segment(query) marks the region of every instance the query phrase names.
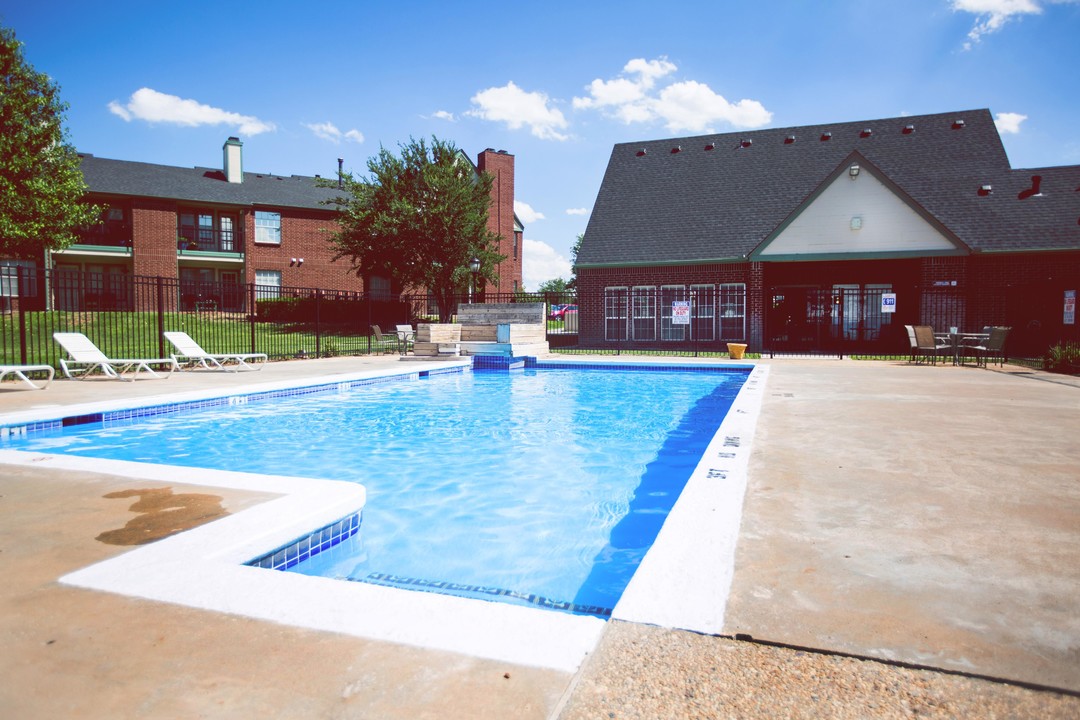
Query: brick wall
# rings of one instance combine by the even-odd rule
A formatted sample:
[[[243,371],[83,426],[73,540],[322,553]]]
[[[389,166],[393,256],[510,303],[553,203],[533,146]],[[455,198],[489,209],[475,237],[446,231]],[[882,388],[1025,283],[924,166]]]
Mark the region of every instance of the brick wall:
[[[254,210],[244,212],[243,224],[247,257],[245,282],[254,283],[256,270],[280,271],[283,287],[315,287],[331,290],[359,292],[363,290],[363,281],[350,271],[350,263],[345,259],[333,262],[333,251],[329,240],[338,227],[328,212],[283,208],[266,208],[281,213],[281,245],[255,243]]]
[[[178,278],[177,247],[177,208],[174,202],[135,198],[132,202],[132,248],[133,274],[141,276],[158,276],[170,278]]]

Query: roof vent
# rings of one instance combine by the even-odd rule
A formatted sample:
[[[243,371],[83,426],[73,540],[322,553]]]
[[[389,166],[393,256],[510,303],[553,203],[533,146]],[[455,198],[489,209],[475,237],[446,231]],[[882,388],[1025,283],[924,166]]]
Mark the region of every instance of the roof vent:
[[[784,143],[785,144],[791,144],[795,143],[796,139],[795,135],[790,135],[785,138]]]
[[[1025,200],[1030,197],[1038,196],[1042,196],[1040,189],[1042,177],[1041,175],[1031,175],[1031,187],[1021,191],[1018,195],[1018,200]]]
[[[636,154],[637,157],[641,157],[646,155],[646,151],[643,147],[643,149],[638,150]]]
[[[830,140],[832,136],[832,132],[823,132],[820,137],[820,140],[824,142]]]
[[[978,194],[980,197],[984,197],[988,196],[992,194],[992,186],[989,184],[985,184],[979,187]]]
[[[901,134],[911,134],[915,131],[915,127],[912,123],[904,127]]]
[[[862,138],[869,138],[872,134],[872,128],[865,128],[860,132],[859,137]]]
[[[681,146],[676,146],[672,148],[671,149],[671,154],[676,154],[680,152],[681,152]]]
[[[716,146],[715,142],[710,142],[705,145],[704,150],[706,151],[710,151],[714,150]]]
[[[744,149],[752,146],[752,140],[748,139],[745,139],[740,142],[739,147]]]
[[[955,119],[950,128],[954,130],[963,129],[965,126],[965,121],[962,119]]]

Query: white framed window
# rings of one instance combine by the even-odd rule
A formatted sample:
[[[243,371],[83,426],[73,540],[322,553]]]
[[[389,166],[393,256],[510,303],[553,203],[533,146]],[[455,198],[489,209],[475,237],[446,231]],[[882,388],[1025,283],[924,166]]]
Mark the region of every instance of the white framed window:
[[[655,341],[657,320],[656,313],[656,288],[652,286],[636,286],[632,289],[631,300],[631,310],[632,314],[631,333],[633,339],[644,341]]]
[[[276,298],[280,296],[281,284],[281,272],[274,270],[255,270],[256,299],[263,299]]]
[[[691,339],[702,341],[710,341],[714,339],[715,331],[715,310],[716,296],[714,286],[709,284],[699,284],[691,286],[690,294],[691,298]]]
[[[746,289],[745,283],[727,283],[719,285],[719,324],[720,340],[727,341],[740,341],[745,339],[745,323]]]
[[[689,325],[673,323],[673,303],[688,301],[685,286],[678,285],[676,286],[662,286],[660,290],[660,340],[665,341],[682,341],[688,339],[688,333]]]
[[[7,259],[0,261],[0,297],[19,297],[21,292],[23,297],[37,297],[37,269],[36,262],[31,260],[21,260]]]
[[[622,340],[626,338],[628,301],[628,291],[626,287],[609,287],[604,289],[605,331],[605,340],[612,341]]]
[[[281,245],[281,216],[279,212],[261,211],[255,211],[255,236],[254,240],[256,243]]]

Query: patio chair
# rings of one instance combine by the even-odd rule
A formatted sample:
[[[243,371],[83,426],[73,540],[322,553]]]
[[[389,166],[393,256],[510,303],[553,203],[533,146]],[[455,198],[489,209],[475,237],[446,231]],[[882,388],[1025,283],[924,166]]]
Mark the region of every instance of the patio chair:
[[[934,365],[938,356],[945,352],[951,355],[953,351],[952,343],[939,341],[935,337],[932,326],[913,326],[913,332],[915,339],[915,344],[913,348],[913,353],[917,352],[916,357],[916,363],[929,357]]]
[[[402,355],[406,355],[412,346],[415,338],[415,334],[411,325],[405,324],[400,324],[396,326],[396,332],[399,343],[399,350]]]
[[[990,329],[989,337],[985,343],[980,345],[965,346],[965,351],[970,350],[975,354],[976,362],[985,367],[989,359],[997,357],[999,366],[1003,365],[1005,356],[1004,349],[1006,339],[1011,328],[1007,327],[994,327]]]
[[[13,375],[31,388],[39,390],[48,387],[49,383],[53,380],[55,371],[53,367],[49,365],[0,365],[0,383],[9,375]],[[42,386],[37,385],[27,377],[27,374],[33,372],[47,372],[47,378]]]
[[[384,353],[395,352],[399,350],[400,344],[397,334],[389,335],[384,334],[378,325],[371,326],[375,339],[373,346],[373,350],[377,348]]]
[[[90,340],[83,333],[64,333],[58,332],[53,334],[54,339],[68,354],[71,358],[60,358],[60,364],[66,378],[74,379],[84,379],[98,369],[108,378],[129,381],[136,379],[141,371],[156,379],[168,378],[178,367],[175,358],[127,359],[109,358]],[[168,365],[170,371],[164,376],[153,370],[151,365]],[[124,377],[131,370],[131,377]]]
[[[269,358],[265,353],[232,353],[212,354],[207,352],[185,332],[175,331],[164,332],[164,337],[172,344],[176,351],[171,356],[182,370],[184,366],[229,372],[246,371],[259,371]]]
[[[918,354],[918,345],[913,325],[904,325],[907,332],[910,345],[910,357],[909,362],[915,362]]]

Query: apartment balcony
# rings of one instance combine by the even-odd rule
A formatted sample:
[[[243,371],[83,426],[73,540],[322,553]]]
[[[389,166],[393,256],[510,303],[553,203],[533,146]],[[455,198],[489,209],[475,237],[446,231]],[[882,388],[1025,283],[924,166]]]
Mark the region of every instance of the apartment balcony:
[[[177,251],[179,256],[199,256],[243,258],[242,239],[233,231],[214,230],[198,228],[183,227],[177,239]]]

